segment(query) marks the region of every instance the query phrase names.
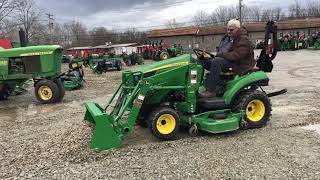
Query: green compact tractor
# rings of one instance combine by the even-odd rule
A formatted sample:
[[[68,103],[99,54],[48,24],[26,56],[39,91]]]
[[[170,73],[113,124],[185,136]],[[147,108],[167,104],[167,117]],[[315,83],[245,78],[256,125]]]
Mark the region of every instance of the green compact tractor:
[[[267,93],[261,88],[268,85],[269,79],[265,71],[270,72],[272,69],[271,59],[275,57],[276,50],[274,50],[271,57],[269,55],[270,50],[265,50],[270,47],[266,44],[257,63],[261,70],[251,70],[241,75],[234,74],[232,69],[227,69],[221,75],[224,80],[221,84],[222,90],[218,96],[219,97],[203,99],[198,96],[199,92],[204,91],[207,86],[207,76],[202,65],[204,60],[211,60],[207,57],[215,57],[207,52],[195,49],[194,51],[198,58],[194,60],[190,54],[186,54],[164,61],[160,61],[143,67],[135,71],[124,71],[122,75],[122,82],[105,107],[102,107],[95,102],[85,102],[86,110],[84,119],[89,122],[93,123],[95,126],[90,146],[92,149],[103,150],[120,147],[123,141],[132,131],[136,123],[147,126],[155,137],[161,140],[171,140],[175,138],[178,128],[182,126],[189,128],[189,134],[193,136],[197,134],[199,130],[211,133],[219,133],[233,131],[238,129],[259,128],[264,126],[270,118],[271,112],[271,105],[269,97],[285,93],[286,90],[271,93]],[[268,33],[266,43],[270,42],[269,41],[272,31]],[[274,28],[274,24],[268,25]]]
[[[158,59],[163,60],[164,60],[174,57],[181,56],[179,55],[184,54],[183,48],[179,45],[179,46],[174,45],[173,47],[169,48],[160,48],[158,52],[157,53]]]
[[[24,47],[8,49],[4,49],[0,50],[0,99],[3,100],[8,98],[12,93],[15,89],[15,87],[22,87],[25,82],[29,79],[33,79],[34,83],[35,91],[35,95],[37,99],[40,103],[53,103],[58,102],[62,100],[64,95],[64,88],[60,78],[61,73],[61,67],[62,47],[55,45],[44,45],[42,46],[36,46]]]

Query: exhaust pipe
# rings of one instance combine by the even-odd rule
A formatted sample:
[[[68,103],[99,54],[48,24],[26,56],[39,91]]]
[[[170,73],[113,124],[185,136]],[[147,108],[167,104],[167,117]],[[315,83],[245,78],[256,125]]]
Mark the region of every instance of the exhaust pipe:
[[[26,47],[27,45],[25,32],[21,27],[19,31],[20,46],[22,47]]]

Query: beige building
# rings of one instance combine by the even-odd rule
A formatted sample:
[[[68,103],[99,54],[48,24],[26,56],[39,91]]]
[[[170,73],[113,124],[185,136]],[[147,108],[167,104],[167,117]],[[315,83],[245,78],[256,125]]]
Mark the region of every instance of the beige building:
[[[158,41],[162,40],[166,43],[173,45],[176,44],[180,44],[186,51],[190,51],[194,48],[204,49],[210,51],[214,51],[218,45],[220,41],[226,32],[226,27],[220,26],[214,26],[210,27],[186,27],[171,29],[167,29],[153,30],[147,37],[152,41]],[[320,31],[320,18],[314,18],[310,19],[303,19],[293,20],[279,21],[275,23],[278,27],[278,37],[281,33],[286,34],[294,34],[299,32],[299,34],[303,34],[307,37],[313,33]],[[261,22],[257,23],[244,24],[248,31],[252,42],[254,45],[258,41],[264,39],[265,31],[265,26],[266,22]]]

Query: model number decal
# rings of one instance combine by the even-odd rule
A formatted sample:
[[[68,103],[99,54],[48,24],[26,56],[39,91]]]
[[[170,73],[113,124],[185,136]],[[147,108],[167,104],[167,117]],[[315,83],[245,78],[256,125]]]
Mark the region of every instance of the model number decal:
[[[20,56],[28,56],[43,55],[48,55],[53,53],[53,51],[47,51],[43,52],[40,52],[26,53],[21,54]]]
[[[8,65],[8,61],[0,61],[0,66],[7,66]]]

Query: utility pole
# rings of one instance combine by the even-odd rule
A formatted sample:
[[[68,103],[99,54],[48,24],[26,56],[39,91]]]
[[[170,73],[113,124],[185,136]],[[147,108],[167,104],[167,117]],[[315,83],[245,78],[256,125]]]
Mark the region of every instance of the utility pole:
[[[244,0],[239,0],[239,17],[240,25],[242,25],[242,1]]]
[[[50,43],[53,44],[53,39],[52,32],[53,26],[53,22],[51,21],[55,20],[51,17],[55,16],[49,13],[46,13],[47,17],[48,17],[49,25],[50,40]]]

